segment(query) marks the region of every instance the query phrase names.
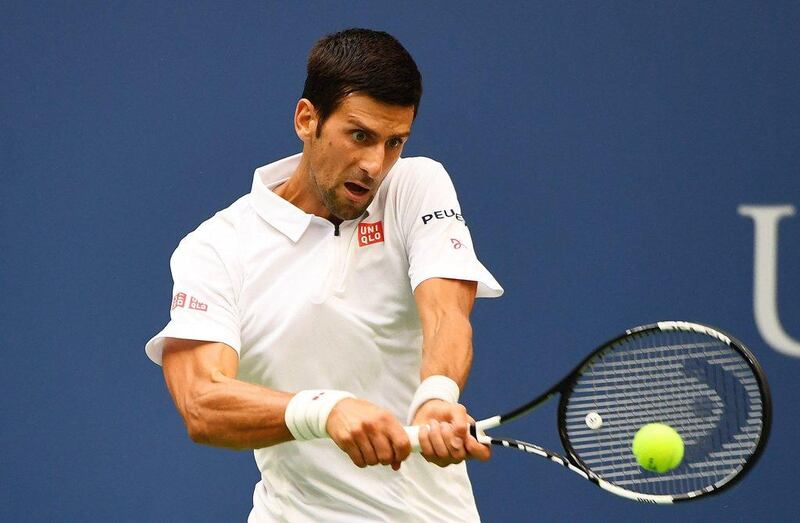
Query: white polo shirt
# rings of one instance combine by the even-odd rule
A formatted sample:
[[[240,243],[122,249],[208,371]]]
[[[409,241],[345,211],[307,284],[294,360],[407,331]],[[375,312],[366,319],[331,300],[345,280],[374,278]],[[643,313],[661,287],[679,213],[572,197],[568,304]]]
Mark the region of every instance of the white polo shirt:
[[[170,323],[145,345],[147,356],[160,365],[165,337],[223,342],[236,350],[240,357],[238,379],[289,392],[315,388],[345,390],[385,408],[403,421],[419,381],[423,332],[412,292],[420,282],[433,277],[478,281],[478,297],[500,296],[503,289],[478,260],[450,178],[440,164],[424,157],[399,159],[386,177],[366,212],[355,220],[344,221],[337,229],[330,221],[305,213],[271,191],[293,174],[301,154],[256,169],[251,192],[205,222],[181,241],[171,260],[174,288]],[[399,472],[379,466],[360,469],[329,439],[300,442],[289,442],[253,451],[262,479],[256,486],[250,522],[340,522],[379,521],[470,522],[479,520],[464,464],[440,468],[415,455],[404,462]]]

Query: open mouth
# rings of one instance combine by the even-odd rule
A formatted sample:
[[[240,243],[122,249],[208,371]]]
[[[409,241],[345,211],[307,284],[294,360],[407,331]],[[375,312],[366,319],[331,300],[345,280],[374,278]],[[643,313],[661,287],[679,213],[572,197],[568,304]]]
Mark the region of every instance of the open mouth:
[[[365,195],[369,192],[368,188],[359,184],[352,182],[345,182],[344,185],[347,190],[351,193],[356,196],[361,196]]]

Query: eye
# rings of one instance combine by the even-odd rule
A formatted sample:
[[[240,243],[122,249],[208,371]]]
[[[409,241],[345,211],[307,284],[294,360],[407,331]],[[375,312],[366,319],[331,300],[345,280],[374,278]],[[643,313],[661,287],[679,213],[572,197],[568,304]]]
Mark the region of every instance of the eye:
[[[363,131],[359,130],[351,132],[351,136],[355,142],[357,142],[361,143],[366,141],[367,139],[367,134]]]
[[[404,141],[403,139],[399,138],[391,138],[387,143],[390,148],[392,149],[396,149],[403,145]]]

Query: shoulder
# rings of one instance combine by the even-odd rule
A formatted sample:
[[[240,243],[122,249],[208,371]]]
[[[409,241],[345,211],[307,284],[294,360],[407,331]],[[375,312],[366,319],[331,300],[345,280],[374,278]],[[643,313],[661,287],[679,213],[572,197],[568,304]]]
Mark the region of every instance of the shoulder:
[[[241,197],[228,207],[218,212],[203,222],[194,230],[186,235],[180,242],[173,256],[173,260],[177,257],[187,256],[191,258],[204,257],[218,258],[227,265],[237,257],[242,232],[245,228],[245,225],[252,214],[252,208],[249,202],[250,194]]]
[[[228,207],[215,213],[215,214],[203,222],[194,230],[185,236],[181,242],[209,242],[217,244],[221,244],[230,243],[236,237],[236,232],[242,228],[243,224],[247,219],[250,213],[251,208],[248,202],[250,194],[241,197]]]
[[[431,176],[448,176],[444,166],[439,162],[430,158],[424,157],[409,157],[407,158],[400,158],[396,163],[391,172],[394,178],[399,179],[424,179]]]
[[[420,196],[429,191],[435,191],[440,189],[451,190],[453,186],[449,175],[444,166],[438,161],[425,157],[400,158],[390,172],[389,185],[388,189],[391,196],[412,197]]]

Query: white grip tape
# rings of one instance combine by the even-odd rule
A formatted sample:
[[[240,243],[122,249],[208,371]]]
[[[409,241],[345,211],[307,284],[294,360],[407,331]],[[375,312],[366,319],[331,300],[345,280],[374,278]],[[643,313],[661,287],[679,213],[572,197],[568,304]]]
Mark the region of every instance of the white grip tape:
[[[419,436],[420,426],[405,426],[404,429],[409,439],[411,446],[411,451],[415,453],[421,453],[422,450],[420,445]]]
[[[422,451],[419,439],[419,433],[422,426],[405,426],[404,429],[409,439],[411,447],[411,451],[417,453],[421,453]],[[491,438],[481,431],[480,422],[476,426],[476,438],[478,442],[487,445],[491,445]],[[488,422],[489,425],[495,421],[495,419],[499,421],[499,416],[482,421],[484,423]]]
[[[329,414],[336,404],[341,400],[356,397],[348,392],[336,390],[305,390],[297,393],[289,402],[286,409],[284,419],[287,427],[296,440],[301,441],[329,437],[326,427]]]
[[[427,378],[420,384],[415,393],[408,411],[408,424],[412,423],[418,409],[426,402],[433,399],[440,399],[452,403],[457,403],[460,395],[460,390],[457,383],[449,377],[441,375],[435,375]]]
[[[475,426],[476,438],[480,443],[489,445],[491,444],[492,438],[486,435],[485,431],[498,426],[501,424],[501,416],[494,416],[480,421],[476,422]]]

